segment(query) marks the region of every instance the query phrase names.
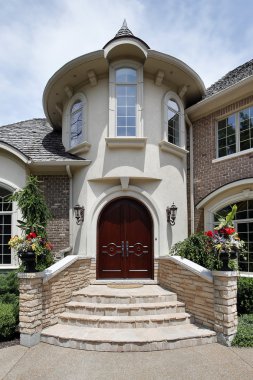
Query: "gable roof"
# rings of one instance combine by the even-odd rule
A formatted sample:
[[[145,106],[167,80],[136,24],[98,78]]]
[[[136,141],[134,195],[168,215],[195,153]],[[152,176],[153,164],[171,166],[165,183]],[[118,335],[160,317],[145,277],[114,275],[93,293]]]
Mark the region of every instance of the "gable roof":
[[[73,161],[73,163],[77,161],[86,161],[86,160],[69,153],[65,152],[65,149],[62,143],[62,134],[54,130],[49,125],[46,119],[34,119],[30,120],[24,121],[0,127],[0,142],[12,146],[34,162],[40,163],[53,161],[62,162],[67,161],[65,162]]]
[[[208,88],[207,89],[204,98],[206,98],[210,97],[223,90],[239,82],[248,77],[253,75],[253,59],[249,61],[229,72],[224,76]]]

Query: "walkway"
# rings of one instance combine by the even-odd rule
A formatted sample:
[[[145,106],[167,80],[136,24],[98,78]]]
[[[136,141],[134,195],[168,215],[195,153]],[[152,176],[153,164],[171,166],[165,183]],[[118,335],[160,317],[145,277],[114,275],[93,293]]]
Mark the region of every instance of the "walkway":
[[[246,380],[253,379],[253,349],[228,348],[217,344],[210,344],[203,346],[179,349],[168,351],[115,353],[83,351],[49,345],[44,343],[29,349],[21,346],[13,346],[0,350],[0,380],[96,380],[171,380],[215,380]]]

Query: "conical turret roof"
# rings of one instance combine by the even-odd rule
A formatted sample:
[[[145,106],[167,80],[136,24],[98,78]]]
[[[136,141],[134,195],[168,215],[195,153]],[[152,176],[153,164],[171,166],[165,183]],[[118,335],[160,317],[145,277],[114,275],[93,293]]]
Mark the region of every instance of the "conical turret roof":
[[[149,50],[150,48],[144,41],[139,38],[135,36],[134,35],[128,27],[127,24],[126,20],[124,19],[123,23],[121,27],[117,33],[116,34],[114,38],[107,42],[103,48],[103,49],[109,45],[109,44],[115,40],[123,38],[132,38],[137,40],[144,44]]]

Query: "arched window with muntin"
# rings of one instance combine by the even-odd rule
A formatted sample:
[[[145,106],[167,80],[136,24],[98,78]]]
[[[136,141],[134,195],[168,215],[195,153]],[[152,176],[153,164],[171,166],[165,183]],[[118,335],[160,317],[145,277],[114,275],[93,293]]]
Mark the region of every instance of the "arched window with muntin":
[[[168,142],[179,146],[180,144],[180,109],[176,101],[172,99],[169,99],[167,103],[168,133]]]
[[[83,139],[83,118],[84,106],[82,100],[78,100],[72,105],[70,113],[70,147],[73,147],[81,143]]]

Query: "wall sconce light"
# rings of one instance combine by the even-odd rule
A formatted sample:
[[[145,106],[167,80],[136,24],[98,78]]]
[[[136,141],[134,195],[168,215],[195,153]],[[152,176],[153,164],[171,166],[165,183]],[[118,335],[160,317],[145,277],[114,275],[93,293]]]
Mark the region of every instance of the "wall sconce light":
[[[175,222],[177,211],[178,208],[175,206],[174,201],[171,207],[167,207],[166,209],[167,217],[167,223],[169,223],[171,225],[175,225]]]
[[[76,220],[76,224],[79,225],[84,221],[84,207],[79,205],[80,204],[78,204],[74,206],[74,213]]]

